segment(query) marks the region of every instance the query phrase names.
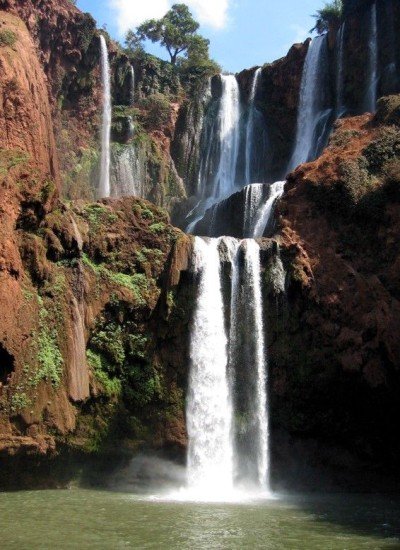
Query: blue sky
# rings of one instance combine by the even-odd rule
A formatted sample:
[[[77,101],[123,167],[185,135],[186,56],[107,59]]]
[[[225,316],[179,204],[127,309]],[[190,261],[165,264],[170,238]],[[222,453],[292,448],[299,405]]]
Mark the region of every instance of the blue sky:
[[[305,40],[314,20],[309,16],[324,5],[324,0],[189,0],[185,1],[201,24],[200,33],[211,40],[211,56],[227,71],[235,72],[245,68],[269,62],[284,56],[292,43]],[[100,27],[105,25],[113,38],[122,41],[127,28],[136,26],[144,19],[161,16],[173,2],[172,0],[77,0],[78,7],[83,10],[92,14]],[[163,52],[151,44],[147,49],[153,53],[163,56]]]

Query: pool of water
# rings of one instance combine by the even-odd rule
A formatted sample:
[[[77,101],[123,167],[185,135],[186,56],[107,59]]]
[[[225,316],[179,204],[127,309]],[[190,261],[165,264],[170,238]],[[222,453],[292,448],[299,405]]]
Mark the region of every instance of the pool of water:
[[[292,496],[279,496],[274,499],[242,503],[197,503],[168,501],[118,492],[76,489],[60,491],[28,491],[0,494],[0,545],[2,549],[106,549],[130,548],[141,549],[232,549],[255,548],[269,549],[346,550],[400,548],[400,498],[364,495]]]

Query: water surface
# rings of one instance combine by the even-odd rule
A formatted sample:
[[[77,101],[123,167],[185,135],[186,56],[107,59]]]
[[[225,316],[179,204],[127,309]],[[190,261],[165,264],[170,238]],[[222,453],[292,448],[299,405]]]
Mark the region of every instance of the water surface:
[[[274,500],[241,504],[182,503],[158,501],[123,493],[91,490],[74,489],[62,491],[37,491],[0,494],[1,549],[44,549],[116,549],[120,548],[161,549],[228,549],[257,548],[270,549],[345,550],[400,548],[400,499],[387,497],[361,496],[308,496],[284,497]]]

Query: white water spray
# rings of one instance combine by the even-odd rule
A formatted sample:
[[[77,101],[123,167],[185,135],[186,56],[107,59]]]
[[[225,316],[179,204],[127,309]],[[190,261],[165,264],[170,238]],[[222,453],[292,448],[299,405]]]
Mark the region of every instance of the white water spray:
[[[215,239],[206,241],[196,237],[194,245],[194,270],[200,279],[200,283],[196,309],[193,322],[190,347],[191,366],[189,382],[189,392],[187,406],[187,424],[189,443],[187,469],[189,490],[198,498],[209,500],[229,494],[233,488],[232,402],[227,372],[228,358],[227,346],[228,342],[225,330],[223,301],[221,288],[220,263],[218,247],[219,241]]]
[[[110,141],[112,114],[111,105],[111,94],[110,69],[107,46],[105,38],[102,34],[100,37],[101,49],[101,71],[103,91],[103,110],[102,129],[100,178],[99,189],[99,197],[102,198],[110,196]]]
[[[258,68],[254,73],[251,91],[249,99],[249,112],[247,124],[246,129],[246,137],[245,160],[245,175],[246,183],[248,184],[252,183],[251,171],[252,165],[252,155],[254,138],[255,130],[255,109],[254,102],[257,89],[261,74],[262,69]]]

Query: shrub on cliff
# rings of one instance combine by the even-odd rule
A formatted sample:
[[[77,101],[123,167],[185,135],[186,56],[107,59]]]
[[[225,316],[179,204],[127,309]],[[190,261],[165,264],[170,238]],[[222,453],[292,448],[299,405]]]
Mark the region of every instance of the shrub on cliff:
[[[171,109],[169,97],[160,93],[155,93],[141,100],[140,105],[141,109],[145,110],[146,114],[143,121],[144,126],[150,129],[154,129],[159,128],[168,123]]]
[[[316,20],[315,26],[311,29],[311,33],[315,31],[319,34],[323,34],[328,31],[332,27],[338,27],[342,19],[343,11],[343,0],[334,0],[331,2],[325,4],[324,8],[318,10],[313,16]]]
[[[367,158],[369,170],[374,173],[379,173],[387,162],[395,158],[400,158],[400,130],[395,127],[386,127],[380,132],[379,136],[366,147],[362,154]]]
[[[375,121],[380,124],[393,125],[400,126],[400,94],[382,97],[378,100],[377,107],[377,111],[375,117]]]
[[[3,46],[7,46],[12,47],[15,43],[17,41],[17,37],[16,33],[9,29],[5,29],[0,31],[0,47]]]

